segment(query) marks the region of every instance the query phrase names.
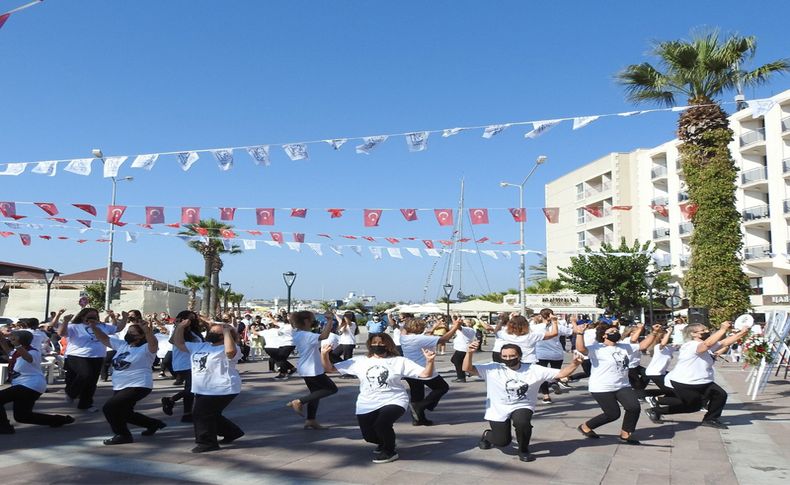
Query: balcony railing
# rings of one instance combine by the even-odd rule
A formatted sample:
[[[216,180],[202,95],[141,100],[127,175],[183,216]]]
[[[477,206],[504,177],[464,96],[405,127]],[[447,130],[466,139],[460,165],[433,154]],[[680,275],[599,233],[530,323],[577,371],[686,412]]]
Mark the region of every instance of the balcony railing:
[[[740,147],[743,147],[755,143],[765,141],[765,128],[761,128],[745,132],[739,137]]]
[[[781,122],[782,129],[782,133],[790,131],[790,116],[788,116],[783,118]]]
[[[767,258],[771,257],[771,245],[760,245],[758,246],[748,246],[744,248],[744,260],[760,259]]]
[[[653,239],[660,239],[664,238],[669,237],[670,233],[670,229],[668,228],[657,228],[659,229],[654,229],[653,234]]]
[[[653,168],[651,171],[651,178],[654,179],[666,176],[667,172],[667,168],[665,167],[660,166]]]
[[[742,213],[743,219],[745,222],[763,219],[770,217],[769,209],[769,205],[759,205],[761,206],[756,206],[745,209]]]
[[[742,182],[744,184],[760,181],[767,180],[767,167],[760,167],[746,171],[741,174]]]
[[[667,268],[671,266],[671,259],[669,255],[658,255],[654,257],[654,259],[655,265],[660,268]]]
[[[682,268],[686,268],[689,266],[691,257],[691,256],[687,254],[685,255],[680,255],[679,261]]]
[[[668,205],[669,201],[668,197],[664,196],[660,196],[662,197],[657,197],[652,199],[651,204],[652,205]]]
[[[788,173],[790,172],[790,158],[785,158],[782,163],[783,169],[783,173],[787,174]]]
[[[689,234],[693,231],[693,224],[689,222],[685,223],[683,223],[679,225],[679,232],[680,236],[683,236]]]
[[[688,193],[686,192],[679,192],[678,195],[678,202],[683,202],[689,200],[690,197]]]

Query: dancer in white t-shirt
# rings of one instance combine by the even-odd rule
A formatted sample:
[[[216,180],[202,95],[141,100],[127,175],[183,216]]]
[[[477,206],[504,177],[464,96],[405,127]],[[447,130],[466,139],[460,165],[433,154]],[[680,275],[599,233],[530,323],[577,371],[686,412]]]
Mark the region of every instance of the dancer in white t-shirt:
[[[173,345],[172,350],[172,368],[177,378],[176,385],[183,384],[183,389],[172,396],[161,398],[163,412],[167,415],[172,415],[175,403],[183,398],[183,411],[181,422],[193,423],[192,409],[194,401],[194,395],[192,391],[192,365],[189,353]],[[203,329],[207,322],[203,321],[197,313],[189,310],[178,312],[175,318],[176,323],[189,321],[189,324],[184,332],[184,341],[197,343],[204,342]],[[174,345],[174,334],[170,339],[170,343]]]
[[[562,369],[553,369],[532,363],[522,363],[522,348],[514,344],[504,344],[500,351],[501,362],[473,365],[473,354],[479,349],[479,342],[475,340],[469,345],[464,362],[464,369],[472,375],[478,375],[486,381],[486,410],[484,418],[489,421],[490,429],[484,432],[478,445],[482,449],[489,449],[493,446],[504,447],[512,442],[511,424],[515,429],[519,450],[519,459],[526,462],[535,460],[529,452],[529,444],[532,430],[531,419],[535,409],[540,384],[546,381],[568,377],[578,366],[583,359],[577,358]]]
[[[327,372],[338,372],[348,375],[359,376],[360,390],[356,403],[356,415],[364,441],[378,445],[374,453],[373,463],[385,463],[394,461],[399,458],[396,448],[396,436],[394,430],[394,422],[404,414],[409,402],[409,396],[401,380],[406,377],[417,378],[429,378],[433,372],[435,352],[427,349],[421,349],[426,362],[425,368],[406,358],[399,356],[393,340],[389,335],[382,333],[369,335],[367,342],[367,354],[333,364],[330,360],[331,345],[324,345],[321,350],[322,365]]]

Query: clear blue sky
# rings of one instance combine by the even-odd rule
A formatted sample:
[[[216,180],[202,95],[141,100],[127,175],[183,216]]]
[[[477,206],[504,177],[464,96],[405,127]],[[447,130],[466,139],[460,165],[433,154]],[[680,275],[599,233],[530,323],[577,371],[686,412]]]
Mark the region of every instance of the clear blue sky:
[[[12,17],[0,31],[0,163],[86,157],[98,146],[108,155],[289,142],[634,110],[612,78],[624,65],[643,61],[651,41],[686,37],[692,28],[710,26],[759,37],[757,63],[790,56],[786,25],[790,4],[770,1],[770,9],[735,1],[701,2],[664,1],[658,7],[640,2],[305,1],[265,2],[254,1],[49,0]],[[119,203],[132,205],[345,208],[456,207],[460,180],[465,177],[467,207],[516,207],[517,191],[501,189],[497,182],[522,180],[540,153],[550,158],[528,184],[527,248],[542,249],[546,247],[542,207],[544,183],[607,153],[657,145],[673,137],[676,113],[601,120],[575,133],[567,123],[532,141],[522,138],[528,128],[513,128],[487,141],[478,130],[447,139],[432,135],[426,152],[409,153],[402,138],[392,138],[368,156],[354,154],[355,139],[335,153],[327,146],[312,147],[310,161],[292,162],[276,147],[270,168],[255,167],[245,153],[237,152],[234,170],[222,173],[207,153],[187,174],[180,171],[172,157],[162,157],[151,173],[123,166],[121,175],[134,175],[134,182],[119,184]],[[404,254],[403,260],[333,255],[325,245],[325,257],[259,245],[259,250],[227,258],[222,278],[250,297],[283,297],[282,271],[298,272],[294,296],[338,298],[351,291],[376,295],[381,300],[419,300],[435,259]],[[97,163],[90,178],[62,172],[53,178],[30,174],[0,178],[0,200],[56,202],[67,219],[85,215],[67,204],[92,203],[101,209],[109,203],[110,186]],[[398,213],[385,213],[379,228],[363,229],[358,210],[334,220],[314,209],[304,221],[279,215],[276,231],[445,239],[450,235],[426,212],[419,222],[406,223]],[[0,239],[0,259],[73,272],[105,266],[106,248],[103,244],[38,240],[37,234],[80,236],[75,231],[35,230],[32,247],[22,247],[18,238]],[[202,273],[202,258],[175,238],[140,237],[138,244],[116,243],[116,257],[129,270],[174,283],[187,272]],[[484,256],[487,286],[478,260],[472,259],[462,290],[471,294],[517,287],[517,259],[496,261]],[[517,241],[518,227],[506,212],[491,213],[491,225],[475,227],[477,237]],[[787,76],[746,95],[760,98],[790,88]],[[437,263],[428,297],[437,297],[444,261]],[[252,212],[237,212],[237,227],[256,228]],[[0,12],[21,5],[25,0],[0,0]],[[32,206],[18,206],[19,213],[40,217],[44,213]],[[130,208],[124,220],[142,221],[143,210]],[[326,239],[308,235],[307,242],[327,243]],[[168,221],[177,220],[171,208]]]

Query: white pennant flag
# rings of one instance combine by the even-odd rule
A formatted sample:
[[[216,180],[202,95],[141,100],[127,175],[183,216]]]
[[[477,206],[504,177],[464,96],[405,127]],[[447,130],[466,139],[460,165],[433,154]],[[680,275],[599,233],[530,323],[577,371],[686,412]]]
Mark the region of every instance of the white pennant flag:
[[[106,178],[112,177],[116,177],[121,166],[127,159],[129,157],[123,156],[115,156],[113,157],[108,157],[104,159],[103,176]]]
[[[280,243],[276,241],[270,240],[264,240],[263,242],[268,245],[274,247],[280,247]]]
[[[199,154],[196,152],[182,152],[177,154],[177,159],[183,171],[188,171],[191,167],[199,158]]]
[[[418,132],[410,133],[406,134],[406,141],[410,152],[415,152],[424,151],[427,147],[427,141],[430,133],[427,131]]]
[[[463,248],[458,251],[471,254],[476,254],[478,250],[468,249]]]
[[[505,258],[506,259],[511,259],[511,252],[509,251],[500,251],[500,252]]]
[[[374,260],[378,260],[382,259],[382,247],[371,246],[370,245],[369,250],[373,256]]]
[[[572,129],[575,130],[580,129],[599,119],[601,117],[598,115],[594,115],[592,116],[587,116],[577,117],[573,119],[573,125]]]
[[[262,165],[266,166],[270,166],[269,145],[261,145],[263,146],[248,147],[246,150],[253,160],[256,165],[264,164]]]
[[[400,248],[390,247],[386,247],[388,253],[391,258],[399,259],[403,259],[402,254]]]
[[[84,159],[75,159],[70,161],[64,169],[64,170],[78,175],[85,176],[90,175],[91,171],[91,165],[94,158],[86,158]]]
[[[441,256],[440,252],[437,249],[433,248],[429,248],[425,249],[425,251],[428,256],[435,257],[441,257]]]
[[[138,239],[138,237],[137,233],[127,232],[126,233],[126,237],[125,235],[126,242],[132,243],[136,243]]]
[[[624,117],[628,117],[636,115],[642,113],[639,111],[632,111],[628,112],[618,113],[618,116]]]
[[[332,251],[341,256],[342,256],[342,246],[336,245],[329,245],[329,247]]]
[[[338,150],[349,140],[345,138],[341,138],[339,139],[333,139],[323,140],[324,142],[328,144],[335,150]]]
[[[17,176],[23,173],[26,167],[27,163],[7,163],[4,171],[0,173],[0,175],[13,176]]]
[[[290,144],[286,145],[282,145],[284,150],[288,156],[292,161],[305,160],[309,158],[306,144]]]
[[[387,140],[388,136],[384,135],[380,136],[363,137],[364,143],[360,145],[356,146],[356,153],[361,154],[368,154],[378,145],[383,142]]]
[[[529,132],[524,135],[524,138],[533,139],[543,134],[548,131],[555,126],[559,124],[563,120],[545,120],[541,121],[533,122],[533,129]]]
[[[465,129],[461,128],[452,128],[450,129],[444,129],[442,133],[442,137],[446,138],[457,135],[458,134]]]
[[[419,249],[420,248],[408,247],[404,249],[406,249],[407,253],[408,252],[412,255],[416,257],[422,257],[422,255]]]
[[[323,256],[323,250],[322,252],[321,244],[317,243],[304,243],[319,256]]]
[[[87,228],[83,228],[79,229],[79,232],[83,234],[88,231],[92,229],[85,227]],[[106,236],[109,234],[105,235]]]
[[[347,246],[352,249],[353,252],[360,256],[362,255],[362,247],[358,245],[349,245],[351,246]]]
[[[679,106],[675,107],[672,107],[671,110],[673,112],[679,112],[687,110],[690,107],[688,106]]]
[[[776,103],[770,99],[759,99],[757,100],[753,100],[747,101],[748,106],[752,109],[752,117],[755,118],[761,117],[771,110]]]
[[[233,165],[233,150],[229,148],[223,149],[211,150],[211,151],[218,163],[219,168],[223,171],[227,171],[231,169]]]
[[[498,259],[498,257],[495,251],[491,250],[481,250],[480,253],[484,254],[493,258],[494,259]]]
[[[146,170],[150,171],[154,166],[159,157],[159,154],[145,154],[141,155],[137,155],[131,164],[131,168],[137,168]]]
[[[256,248],[256,242],[257,241],[253,240],[244,239],[242,242],[244,250],[255,250]]]
[[[294,242],[286,242],[288,248],[292,250],[297,252],[301,252],[301,247],[302,243]]]
[[[44,161],[40,162],[37,162],[31,171],[33,173],[50,176],[55,176],[57,169],[57,161]]]
[[[223,248],[227,251],[231,251],[233,248],[232,241],[228,239],[223,238],[222,240]]]
[[[482,137],[486,139],[489,139],[496,135],[500,133],[510,126],[509,124],[500,124],[498,125],[493,125],[487,126],[484,130]]]

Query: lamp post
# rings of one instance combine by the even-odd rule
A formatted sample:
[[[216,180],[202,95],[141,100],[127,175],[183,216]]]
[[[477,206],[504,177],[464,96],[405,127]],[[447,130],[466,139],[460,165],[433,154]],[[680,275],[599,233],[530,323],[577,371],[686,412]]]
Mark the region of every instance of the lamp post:
[[[452,292],[453,288],[453,284],[447,283],[443,285],[443,289],[445,293],[446,299],[446,311],[448,318],[450,314],[450,296]]]
[[[115,225],[110,223],[110,229],[108,249],[107,269],[106,273],[105,290],[105,311],[109,311],[111,304],[111,285],[114,239]],[[116,186],[118,181],[132,181],[134,177],[129,176],[121,178],[110,177],[112,184],[111,206],[116,204]],[[92,155],[104,163],[104,156],[102,150],[98,149],[92,149]]]
[[[674,321],[674,315],[675,307],[680,303],[680,299],[679,288],[678,286],[673,285],[668,299],[671,309],[671,313],[672,313],[671,317]]]
[[[52,269],[48,269],[44,274],[45,279],[47,287],[44,320],[41,321],[47,321],[49,316],[50,298],[51,286],[57,276],[62,274]]]
[[[227,312],[228,310],[228,299],[231,287],[231,284],[228,282],[226,282],[221,284],[222,289],[223,287],[224,297],[224,306],[223,304],[224,310],[222,311]]]
[[[655,281],[655,276],[647,273],[644,277],[644,282],[648,288],[649,310],[650,325],[652,326],[654,324],[653,305],[653,285]]]
[[[0,303],[2,303],[2,292],[6,286],[7,285],[7,281],[3,279],[0,279]]]
[[[291,311],[291,290],[294,283],[297,275],[291,271],[283,273],[283,278],[285,283],[287,287],[287,312],[290,313]]]
[[[525,244],[525,222],[523,216],[520,221],[520,239],[519,243],[520,251],[519,278],[519,297],[521,308],[521,314],[526,316],[526,300],[525,296],[526,284]],[[523,198],[524,186],[539,166],[543,164],[548,159],[544,154],[537,157],[534,165],[531,170],[525,178],[520,184],[516,184],[505,182],[500,182],[500,187],[515,187],[519,189],[519,212],[524,208]]]

